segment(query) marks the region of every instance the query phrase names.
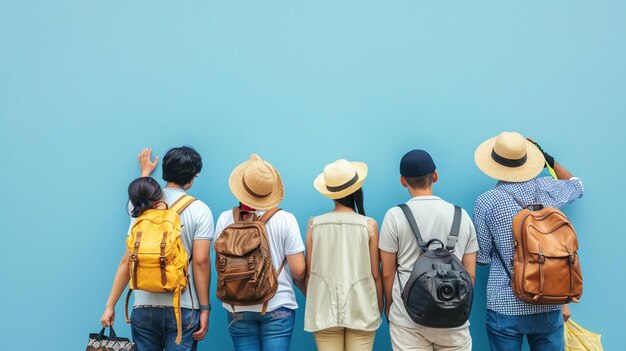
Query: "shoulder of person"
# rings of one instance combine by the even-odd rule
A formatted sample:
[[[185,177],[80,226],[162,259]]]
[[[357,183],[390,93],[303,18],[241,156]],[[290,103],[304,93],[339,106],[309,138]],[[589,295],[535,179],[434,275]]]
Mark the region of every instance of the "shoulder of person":
[[[298,223],[297,222],[295,215],[283,209],[282,209],[278,211],[273,215],[272,219],[278,219],[287,223],[294,222]]]
[[[208,205],[207,205],[201,200],[197,198],[196,199],[196,200],[192,202],[189,206],[191,208],[195,211],[202,212],[211,212],[211,211]]]
[[[401,215],[403,214],[402,209],[398,206],[393,206],[387,210],[384,217],[386,218],[388,216],[396,216]]]

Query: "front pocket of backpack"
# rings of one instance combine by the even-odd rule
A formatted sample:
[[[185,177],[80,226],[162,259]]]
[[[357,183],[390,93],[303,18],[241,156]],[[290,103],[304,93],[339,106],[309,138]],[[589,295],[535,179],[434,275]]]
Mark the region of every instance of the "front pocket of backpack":
[[[219,278],[217,290],[218,297],[225,300],[236,301],[254,300],[256,295],[254,287],[254,282],[255,270],[249,270],[249,271],[229,273],[224,273],[222,278]]]

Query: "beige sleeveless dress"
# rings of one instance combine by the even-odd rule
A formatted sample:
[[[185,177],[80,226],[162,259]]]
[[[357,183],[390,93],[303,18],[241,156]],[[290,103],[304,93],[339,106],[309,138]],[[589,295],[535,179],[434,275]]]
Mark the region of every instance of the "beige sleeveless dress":
[[[331,212],[312,219],[312,251],[310,273],[306,302],[304,328],[308,333],[334,327],[340,327],[368,331],[376,330],[381,322],[376,293],[375,283],[371,273],[369,249],[369,235],[367,225],[368,217],[349,212]]]

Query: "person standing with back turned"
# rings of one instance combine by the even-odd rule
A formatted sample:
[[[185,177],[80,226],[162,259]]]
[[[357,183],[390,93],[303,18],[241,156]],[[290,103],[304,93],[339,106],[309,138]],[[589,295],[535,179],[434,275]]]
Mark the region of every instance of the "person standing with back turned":
[[[436,350],[458,350],[469,351],[473,347],[468,321],[456,328],[432,328],[417,324],[411,319],[401,298],[402,290],[401,286],[407,282],[415,263],[422,253],[405,215],[400,207],[392,207],[385,215],[381,229],[379,245],[381,258],[386,310],[393,349],[397,351],[413,350],[417,351]],[[413,215],[425,242],[435,238],[446,244],[453,222],[456,207],[433,194],[433,184],[437,182],[438,176],[434,162],[429,154],[422,150],[412,150],[404,155],[400,163],[400,182],[409,192],[411,199],[406,203]],[[465,210],[461,210],[461,217],[458,237],[453,254],[459,259],[473,281],[475,276],[476,253],[479,249],[473,224]]]
[[[495,137],[491,138],[479,145],[475,152],[475,163],[482,172],[498,181],[495,187],[487,191],[478,197],[475,203],[473,219],[477,230],[480,247],[478,263],[482,265],[490,264],[487,288],[487,331],[491,350],[504,351],[521,350],[525,334],[532,351],[557,351],[564,350],[564,334],[563,323],[569,316],[569,308],[565,305],[540,305],[523,302],[514,295],[508,272],[513,272],[514,241],[512,229],[513,218],[520,210],[519,201],[528,204],[538,203],[546,207],[559,208],[574,201],[583,195],[582,181],[576,178],[536,144],[515,132],[504,132]],[[557,180],[550,177],[538,177],[546,163],[554,170]]]
[[[383,300],[378,243],[378,230],[376,221],[365,216],[362,186],[367,175],[367,164],[360,162],[349,162],[345,160],[338,160],[324,167],[324,172],[315,179],[314,186],[322,195],[334,200],[334,210],[312,218],[309,222],[306,239],[307,255],[307,298],[304,327],[306,331],[313,332],[318,350],[323,351],[371,351],[374,343],[375,334],[381,322],[381,311],[383,307]]]
[[[218,260],[224,250],[239,254],[249,251],[251,247],[259,247],[258,243],[254,245],[249,232],[234,232],[228,228],[235,223],[249,222],[250,216],[264,223],[271,259],[271,264],[278,278],[272,278],[274,287],[277,282],[277,288],[274,295],[263,303],[249,303],[240,300],[238,304],[223,302],[222,307],[227,310],[228,328],[236,351],[285,351],[289,349],[295,321],[295,314],[298,307],[292,281],[304,292],[305,270],[304,246],[297,221],[294,215],[286,211],[276,209],[284,196],[284,189],[280,174],[270,163],[253,154],[250,159],[240,164],[233,170],[229,179],[230,190],[239,202],[238,206],[221,214],[216,225],[217,238],[214,247],[217,257],[216,268],[218,272],[218,295],[249,293],[256,289],[254,284],[263,280],[262,276],[242,274],[232,274],[227,281],[225,274],[231,268],[251,269],[255,271],[262,263],[251,257],[247,264],[237,267],[230,266],[231,258],[224,254],[223,263]],[[228,243],[228,237],[236,241]],[[265,270],[264,277],[271,272]],[[236,286],[231,290],[230,283]],[[243,280],[249,279],[249,284]]]
[[[208,206],[201,201],[195,200],[188,205],[180,215],[182,242],[191,260],[189,272],[189,284],[182,294],[180,303],[182,315],[182,338],[180,344],[176,343],[177,331],[172,293],[167,292],[157,293],[135,290],[134,305],[130,319],[132,337],[138,351],[195,351],[199,340],[204,338],[208,329],[210,305],[209,301],[210,271],[209,249],[214,235],[212,214]],[[166,186],[163,190],[164,199],[169,207],[186,194],[186,190],[191,188],[196,177],[202,169],[201,158],[197,151],[190,147],[183,146],[170,149],[163,158],[162,171]],[[129,253],[127,250],[117,270],[101,323],[105,327],[113,324],[115,317],[115,306],[129,281]],[[148,177],[157,166],[158,156],[151,162],[151,149],[144,149],[139,156],[142,177]],[[134,222],[134,217],[131,221],[131,229]]]

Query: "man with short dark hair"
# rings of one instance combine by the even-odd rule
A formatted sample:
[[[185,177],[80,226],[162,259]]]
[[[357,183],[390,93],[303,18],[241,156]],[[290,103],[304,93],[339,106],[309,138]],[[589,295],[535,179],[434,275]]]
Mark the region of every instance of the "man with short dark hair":
[[[536,305],[527,303],[517,298],[512,289],[509,273],[513,272],[514,241],[512,229],[513,218],[522,209],[518,202],[526,204],[541,204],[546,207],[559,208],[574,201],[583,195],[582,181],[576,178],[537,145],[515,132],[504,132],[495,137],[491,138],[479,145],[475,152],[475,162],[482,172],[498,181],[495,187],[480,195],[476,200],[473,215],[473,220],[476,227],[480,249],[477,262],[482,265],[490,264],[489,275],[487,286],[487,330],[491,350],[513,351],[522,349],[523,337],[527,337],[531,350],[535,351],[552,350],[558,351],[564,349],[564,338],[563,323],[569,316],[568,305]],[[547,164],[554,170],[555,177],[537,177]]]
[[[211,267],[209,255],[211,243],[214,237],[214,229],[212,213],[208,206],[199,200],[195,200],[184,209],[180,215],[181,229],[181,238],[191,260],[189,271],[189,284],[182,294],[180,301],[183,328],[181,343],[176,345],[177,329],[173,304],[173,293],[166,292],[157,293],[135,290],[134,306],[131,316],[131,332],[138,351],[183,351],[196,350],[198,341],[203,339],[208,329],[210,306],[209,294]],[[195,178],[202,169],[202,160],[197,151],[190,147],[184,146],[170,149],[166,154],[162,163],[163,178],[167,183],[163,190],[165,202],[170,206],[185,194],[192,186]],[[129,279],[127,254],[119,268],[101,321],[104,326],[112,325],[115,317],[114,308]],[[157,166],[158,156],[151,162],[151,149],[145,149],[138,155],[142,177],[149,176]],[[134,222],[134,218],[131,222],[131,229]]]
[[[407,281],[420,254],[419,245],[403,212],[399,207],[394,207],[387,211],[381,228],[379,244],[382,265],[383,287],[385,298],[386,314],[388,319],[393,350],[471,350],[472,344],[468,322],[456,328],[431,328],[417,324],[409,317],[401,297],[401,288]],[[436,196],[433,196],[433,184],[437,182],[438,176],[434,162],[429,154],[422,150],[413,150],[404,155],[400,163],[400,182],[409,192],[411,199],[406,203],[411,210],[425,242],[436,239],[446,242],[451,229],[455,210],[453,205]],[[474,227],[467,213],[463,209],[458,239],[453,253],[460,261],[474,280],[475,273],[476,253],[478,249]]]

